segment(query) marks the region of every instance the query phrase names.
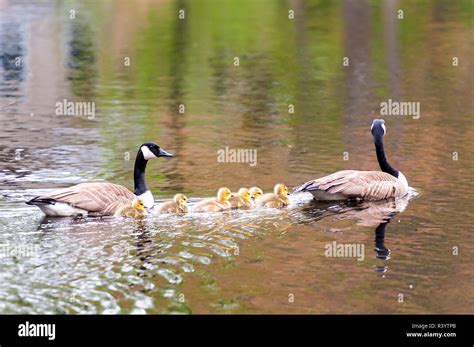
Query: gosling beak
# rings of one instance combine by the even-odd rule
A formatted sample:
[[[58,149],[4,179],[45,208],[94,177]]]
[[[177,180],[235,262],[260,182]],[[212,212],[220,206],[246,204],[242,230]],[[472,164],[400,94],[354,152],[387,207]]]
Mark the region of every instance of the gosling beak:
[[[174,156],[170,153],[161,148],[159,150],[159,155],[157,156],[162,157],[172,157]]]

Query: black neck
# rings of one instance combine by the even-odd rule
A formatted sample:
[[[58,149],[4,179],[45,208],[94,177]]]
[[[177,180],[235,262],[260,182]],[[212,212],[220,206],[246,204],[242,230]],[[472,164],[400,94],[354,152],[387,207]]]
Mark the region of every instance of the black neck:
[[[136,157],[134,169],[134,194],[138,196],[146,192],[148,189],[145,179],[145,174],[146,166],[148,161],[144,159],[143,153],[142,152],[140,148],[139,150]]]
[[[385,155],[383,143],[383,137],[379,135],[380,136],[374,136],[374,140],[378,162],[381,170],[393,176],[398,178],[398,171],[390,166]]]

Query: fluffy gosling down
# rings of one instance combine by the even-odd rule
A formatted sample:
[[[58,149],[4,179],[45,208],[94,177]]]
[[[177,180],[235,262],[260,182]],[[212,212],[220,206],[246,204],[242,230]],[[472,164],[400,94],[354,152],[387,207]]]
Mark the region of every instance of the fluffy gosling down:
[[[240,188],[236,196],[232,196],[229,201],[230,201],[231,207],[233,209],[250,209],[252,206],[251,194],[247,188]]]
[[[172,201],[167,201],[153,208],[153,214],[177,214],[188,213],[188,208],[187,204],[188,198],[183,194],[176,194]]]
[[[261,207],[279,208],[287,206],[289,204],[289,200],[288,195],[289,195],[288,188],[283,184],[276,184],[274,188],[274,193],[267,193],[260,196],[255,199],[256,206]]]
[[[147,212],[145,208],[143,200],[138,198],[136,198],[130,203],[132,204],[125,205],[117,209],[115,213],[114,212],[114,216],[119,217],[129,217],[134,218],[146,216]]]
[[[231,196],[231,192],[228,188],[224,187],[218,190],[216,198],[212,198],[203,200],[199,202],[194,206],[193,211],[196,212],[216,212],[226,210],[231,208],[231,204],[230,204],[229,200]]]
[[[256,198],[262,195],[263,193],[262,189],[261,189],[258,187],[253,187],[249,189],[250,195],[251,193],[252,201],[254,202]]]

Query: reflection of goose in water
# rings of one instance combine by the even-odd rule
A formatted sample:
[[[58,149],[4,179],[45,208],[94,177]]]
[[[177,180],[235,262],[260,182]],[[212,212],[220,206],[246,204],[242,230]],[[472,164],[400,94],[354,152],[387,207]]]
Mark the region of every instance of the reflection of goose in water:
[[[349,202],[339,206],[339,209],[335,209],[334,219],[351,219],[356,220],[358,225],[372,227],[389,220],[395,215],[404,211],[408,205],[409,197],[407,196],[402,198],[378,201]]]
[[[335,220],[346,220],[348,219],[355,220],[357,225],[371,227],[375,227],[375,245],[376,259],[382,260],[383,264],[376,266],[376,271],[382,273],[386,272],[388,268],[387,262],[390,258],[391,252],[385,245],[385,233],[386,227],[395,215],[404,211],[408,205],[410,199],[417,195],[416,191],[410,189],[407,195],[401,198],[377,201],[347,201],[334,204],[335,203],[321,202],[312,200],[309,204],[301,205],[300,211],[306,218],[303,223],[312,223],[329,217]]]
[[[381,223],[376,227],[375,232],[375,245],[376,257],[377,259],[388,260],[390,259],[390,255],[391,253],[390,249],[386,248],[385,245],[385,231],[387,224],[391,221],[389,221]]]
[[[356,221],[358,225],[365,226],[374,227],[391,219],[396,214],[403,212],[406,208],[411,198],[416,197],[416,192],[410,189],[407,195],[403,197],[376,201],[358,201],[328,202],[324,202],[312,200],[307,204],[300,205],[300,211],[305,218],[299,221],[303,223],[310,223],[328,217],[338,220],[350,219]]]

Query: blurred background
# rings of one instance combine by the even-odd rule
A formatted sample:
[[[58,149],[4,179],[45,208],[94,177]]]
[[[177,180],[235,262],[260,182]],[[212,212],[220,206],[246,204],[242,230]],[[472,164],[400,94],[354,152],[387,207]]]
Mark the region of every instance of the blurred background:
[[[0,267],[0,312],[78,313],[127,312],[218,312],[369,313],[416,312],[457,313],[474,311],[472,224],[473,210],[473,0],[391,1],[216,0],[0,1],[0,217],[0,241],[7,243],[29,242],[41,246],[38,256],[20,261],[8,258]],[[23,201],[42,192],[85,181],[106,180],[132,188],[133,161],[139,144],[152,140],[176,156],[172,160],[155,160],[148,165],[147,182],[159,200],[180,191],[192,197],[210,196],[224,184],[235,191],[240,187],[257,185],[268,191],[279,181],[291,186],[342,169],[378,170],[370,129],[373,118],[380,118],[380,103],[389,99],[421,103],[421,117],[386,116],[385,148],[390,162],[403,172],[418,195],[387,229],[392,258],[389,272],[372,251],[375,227],[381,220],[360,216],[353,220],[329,207],[301,207],[289,212],[245,216],[248,236],[228,236],[227,226],[243,231],[241,217],[202,225],[202,221],[155,221],[139,228],[111,221],[113,233],[100,222],[44,221],[38,209],[24,206]],[[366,261],[325,259],[323,245],[333,241],[366,243]],[[64,100],[95,102],[95,117],[55,115],[55,104]],[[257,150],[257,165],[217,162],[217,150],[226,148]],[[216,242],[236,242],[242,250],[236,257],[212,248]],[[145,229],[149,238],[138,246],[129,231],[142,235]],[[155,247],[175,261],[156,262]],[[203,237],[209,232],[221,233],[234,241]],[[62,294],[83,296],[81,305]],[[129,256],[129,251],[137,248],[148,256]],[[401,291],[408,297],[403,305],[396,301]],[[287,293],[294,293],[297,299],[289,305]],[[179,19],[178,10],[185,9],[185,20]],[[186,303],[179,301],[179,293],[186,293]],[[453,246],[460,249],[458,257],[452,254]],[[343,66],[343,57],[349,57],[349,66]],[[290,10],[295,11],[294,19],[287,18]],[[106,299],[112,302],[110,307],[100,303]],[[393,216],[393,207],[382,219]],[[154,266],[143,267],[143,258]],[[191,270],[189,262],[200,264]],[[124,287],[116,286],[124,278]]]

